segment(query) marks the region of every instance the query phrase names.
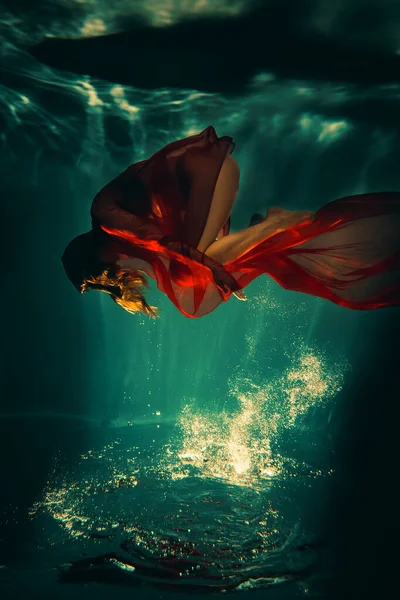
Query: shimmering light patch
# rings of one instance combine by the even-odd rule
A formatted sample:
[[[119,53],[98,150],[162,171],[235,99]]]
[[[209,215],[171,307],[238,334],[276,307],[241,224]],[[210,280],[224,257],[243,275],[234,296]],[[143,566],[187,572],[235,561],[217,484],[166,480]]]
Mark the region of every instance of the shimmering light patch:
[[[109,535],[111,531],[120,525],[115,519],[99,520],[99,515],[90,510],[90,503],[118,489],[125,489],[134,488],[138,483],[136,465],[132,464],[130,456],[122,457],[116,450],[120,444],[116,441],[99,450],[90,450],[81,456],[82,465],[86,463],[84,476],[79,480],[68,474],[57,480],[58,485],[54,486],[49,482],[45,490],[43,499],[32,507],[31,517],[44,508],[51,514],[55,521],[59,523],[72,537],[99,537]],[[110,453],[116,454],[120,460],[111,459]],[[101,464],[102,470],[101,475],[93,466],[97,467]]]
[[[129,103],[125,96],[125,91],[124,87],[120,86],[113,86],[110,91],[110,93],[119,109],[125,113],[125,117],[127,117],[131,120],[138,117],[138,113],[140,112],[140,107],[136,106]]]
[[[178,3],[173,0],[147,0],[147,3],[141,3],[141,8],[146,12],[150,22],[153,26],[168,26],[188,16],[199,16],[208,14],[219,15],[217,14],[234,15],[239,14],[246,5],[245,0],[182,0]],[[139,2],[136,6],[140,6]]]
[[[114,564],[119,568],[126,571],[133,572],[136,570],[135,567],[124,563],[122,561],[112,558],[111,561]]]
[[[107,19],[112,22],[116,13],[121,15],[138,16],[145,18],[148,24],[155,27],[169,26],[188,16],[201,16],[209,14],[216,15],[235,15],[240,13],[245,7],[247,3],[246,0],[148,0],[115,0],[111,3],[107,0],[73,0],[78,4],[85,8],[90,18],[94,19],[99,16],[103,19]]]
[[[86,81],[77,81],[77,85],[74,85],[74,88],[78,91],[86,95],[88,100],[88,105],[92,107],[96,107],[103,106],[103,102],[98,95],[96,90],[93,85]]]
[[[297,88],[296,91],[299,96],[310,96],[312,95],[314,90],[312,88],[303,86]]]
[[[106,33],[107,29],[105,24],[103,20],[99,18],[87,18],[83,26],[81,27],[80,32],[84,37],[97,36]]]
[[[311,407],[320,402],[326,401],[329,397],[337,393],[341,387],[341,378],[338,373],[325,373],[322,359],[319,357],[310,349],[305,348],[304,353],[300,355],[297,365],[285,373],[283,391],[287,398],[288,406],[287,418],[289,423],[293,424],[299,416],[305,414]]]
[[[309,116],[305,115],[300,119],[299,123],[302,129],[303,129],[307,130],[311,128],[313,122],[311,118]]]
[[[187,137],[195,135],[199,133],[199,129],[196,127],[189,127],[191,128],[187,128],[184,133],[184,136]]]
[[[138,107],[130,105],[126,100],[122,100],[119,104],[121,109],[131,114],[132,115],[136,115],[139,111],[140,110]]]
[[[250,422],[254,413],[254,407],[251,402],[243,403],[241,411],[232,417],[226,412],[205,414],[197,411],[190,404],[186,405],[178,421],[176,436],[166,448],[168,459],[165,463],[165,469],[173,479],[177,480],[191,476],[228,481],[232,484],[241,485],[249,485],[254,479],[255,468],[268,468],[270,451],[268,445],[261,449],[257,447],[256,441],[251,438]],[[258,450],[257,461],[254,455]]]
[[[18,125],[22,123],[22,118],[24,117],[25,113],[29,113],[29,109],[32,109],[31,102],[28,97],[13,90],[8,90],[3,86],[0,85],[0,102],[2,99],[2,95],[8,92],[10,98],[8,102],[4,103],[3,112],[5,114],[11,115],[14,123]],[[2,138],[4,135],[2,133]]]
[[[179,419],[177,436],[169,447],[169,458],[166,469],[174,480],[196,475],[201,478],[222,480],[237,485],[253,485],[261,478],[273,477],[282,472],[281,459],[271,457],[269,433],[274,427],[274,422],[261,424],[257,417],[257,408],[252,398],[240,397],[241,405],[237,414],[231,415],[224,411],[207,415],[197,412],[192,406],[187,405]],[[256,437],[261,432],[261,437]]]
[[[82,515],[70,501],[71,494],[77,493],[80,494],[82,493],[79,487],[75,482],[71,482],[67,487],[63,485],[56,488],[47,488],[44,495],[44,499],[40,503],[36,503],[32,508],[30,512],[30,516],[35,516],[39,508],[45,508],[51,514],[55,521],[59,523],[73,537],[78,538],[84,535],[84,531],[82,527],[89,519],[86,515]]]
[[[349,364],[344,358],[331,365],[325,355],[319,350],[310,346],[299,340],[294,353],[288,356],[291,366],[269,386],[269,396],[276,409],[278,409],[277,402],[282,406],[279,412],[280,428],[296,427],[297,422],[304,418],[312,407],[325,404],[341,390],[344,378],[349,369]]]
[[[131,545],[134,558],[139,548],[154,558],[191,557],[190,571],[213,561],[223,569],[230,568],[233,572],[269,563],[272,554],[281,549],[285,554],[296,524],[277,502],[276,490],[291,488],[297,478],[313,480],[330,475],[332,471],[315,468],[282,452],[282,441],[285,431],[303,425],[310,408],[324,403],[340,389],[345,371],[342,364],[333,364],[320,351],[300,343],[288,357],[289,367],[267,380],[251,376],[235,377],[230,383],[230,409],[199,411],[195,400],[187,402],[166,441],[143,448],[130,445],[131,429],[125,428],[125,436],[100,448],[93,448],[84,453],[75,468],[68,472],[59,469],[49,481],[42,498],[32,507],[31,516],[39,520],[43,514],[50,515],[68,537],[99,542],[106,540],[126,540],[124,547],[128,553]],[[249,587],[282,582],[280,577],[268,581],[261,577],[251,581],[246,574]],[[115,558],[115,566],[126,571],[135,571],[135,565]],[[284,492],[285,503],[295,499],[295,493]],[[57,544],[57,536],[47,537],[47,544]]]
[[[209,97],[209,94],[204,93],[200,92],[191,92],[187,97],[187,101],[191,102],[197,100],[201,100],[206,98]]]
[[[258,486],[262,480],[270,481],[285,472],[286,459],[273,450],[274,445],[285,429],[294,427],[298,421],[306,415],[310,408],[328,401],[340,390],[347,365],[343,362],[332,365],[316,350],[301,343],[290,360],[292,366],[281,374],[259,383],[245,377],[236,379],[232,382],[231,393],[238,401],[237,411],[206,412],[197,410],[195,401],[186,405],[178,419],[176,436],[168,447],[165,468],[172,478],[177,480],[194,476],[206,479],[215,479],[242,486]]]
[[[35,504],[31,511],[32,518],[38,519],[44,514],[50,515],[62,528],[68,537],[100,541],[128,535],[133,548],[141,548],[156,556],[182,555],[193,554],[196,550],[199,562],[218,557],[219,562],[225,558],[237,562],[258,561],[262,555],[281,543],[280,538],[287,535],[283,516],[261,489],[243,488],[238,486],[224,487],[217,481],[206,486],[198,479],[199,485],[194,487],[195,480],[174,481],[160,465],[155,465],[157,454],[149,454],[134,447],[127,447],[114,443],[97,450],[91,450],[82,456],[82,460],[73,471],[56,475],[49,481],[43,499]],[[134,566],[117,559],[116,566],[124,570],[134,570]],[[53,544],[58,543],[54,537],[49,537],[46,543]],[[297,467],[293,464],[290,468],[292,476]],[[167,447],[164,451],[168,457]]]
[[[337,138],[345,132],[348,128],[348,124],[344,121],[337,121],[335,122],[324,122],[322,125],[322,130],[318,138],[318,142],[327,141],[331,141]]]
[[[267,585],[274,585],[287,582],[291,578],[283,576],[284,577],[268,577],[250,578],[246,581],[238,585],[236,589],[238,591],[246,591],[253,590],[259,588],[265,587],[267,583]]]
[[[118,98],[122,98],[124,95],[124,88],[121,86],[113,86],[110,91],[110,93],[113,97]]]
[[[277,448],[285,430],[296,426],[313,406],[320,405],[337,393],[341,386],[346,368],[345,362],[331,365],[321,352],[303,344],[298,347],[290,358],[290,366],[283,373],[266,381],[256,382],[255,378],[237,377],[231,384],[231,394],[237,401],[237,410],[199,411],[193,401],[184,407],[169,441],[147,461],[137,447],[123,447],[118,440],[98,450],[93,449],[82,455],[79,478],[76,474],[65,476],[55,484],[50,481],[42,500],[34,506],[32,514],[44,509],[74,537],[108,534],[123,523],[125,530],[136,531],[134,524],[129,525],[129,507],[118,506],[121,514],[100,515],[91,510],[89,504],[104,503],[108,494],[117,490],[129,491],[130,498],[136,488],[140,489],[140,478],[152,476],[155,487],[162,491],[162,482],[177,485],[187,479],[201,479],[265,492],[279,480],[297,476],[319,477],[325,474],[278,452]],[[81,468],[84,463],[88,465],[87,470]]]
[[[305,114],[302,115],[298,121],[300,128],[305,132],[310,132],[316,136],[316,142],[330,142],[337,139],[346,132],[347,132],[350,126],[346,121],[329,121],[323,120],[319,115]]]

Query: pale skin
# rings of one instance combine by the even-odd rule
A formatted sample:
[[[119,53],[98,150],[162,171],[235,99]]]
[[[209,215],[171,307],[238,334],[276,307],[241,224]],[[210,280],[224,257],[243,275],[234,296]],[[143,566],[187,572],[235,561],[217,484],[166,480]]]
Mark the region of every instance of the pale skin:
[[[295,211],[289,211],[275,207],[270,207],[264,221],[218,239],[218,235],[230,215],[239,189],[240,171],[237,161],[230,154],[222,165],[214,192],[209,213],[203,233],[198,245],[198,249],[222,264],[232,261],[264,239],[271,235],[283,230],[290,226],[298,224],[313,217],[311,212]],[[245,299],[244,293],[240,291],[234,294],[240,299]]]

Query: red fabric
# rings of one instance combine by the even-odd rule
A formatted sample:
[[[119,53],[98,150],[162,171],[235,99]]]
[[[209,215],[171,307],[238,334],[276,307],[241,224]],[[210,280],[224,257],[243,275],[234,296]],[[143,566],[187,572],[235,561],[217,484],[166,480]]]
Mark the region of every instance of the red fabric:
[[[254,278],[267,273],[284,288],[324,298],[348,308],[368,310],[400,304],[400,193],[381,193],[348,197],[331,203],[320,209],[313,220],[271,236],[234,261],[223,265],[224,269],[233,276],[240,288],[245,288]],[[189,256],[185,256],[152,240],[141,240],[131,233],[103,228],[107,233],[125,241],[124,249],[120,246],[120,264],[134,268],[141,268],[156,279],[159,289],[164,292],[181,312],[189,317],[200,317],[212,311],[223,301],[228,299],[235,288],[226,289],[215,281],[212,270]]]
[[[313,220],[288,229],[265,240],[233,262],[224,265],[227,270],[234,275],[241,287],[245,287],[256,277],[264,273],[272,277],[284,288],[317,296],[352,309],[367,310],[400,305],[400,193],[385,192],[357,195],[343,198],[330,203],[318,210]]]
[[[213,127],[209,126],[202,133],[168,144],[149,159],[134,164],[101,190],[94,200],[91,211],[93,227],[104,226],[132,232],[141,239],[156,239],[167,238],[171,241],[181,241],[192,247],[196,248],[203,232],[220,169],[227,155],[233,151],[235,146],[230,136],[218,137]],[[224,226],[224,234],[229,233],[229,222]]]
[[[244,288],[259,275],[268,274],[284,288],[317,296],[349,308],[367,310],[400,304],[400,193],[381,193],[352,196],[331,202],[318,211],[313,220],[270,236],[234,261],[221,265],[197,250],[196,246],[204,227],[218,174],[224,159],[234,146],[231,137],[218,138],[213,128],[209,127],[200,134],[168,145],[148,160],[135,164],[100,192],[92,207],[93,225],[107,234],[107,242],[102,250],[105,262],[116,262],[124,267],[141,269],[156,280],[158,286],[186,317],[200,317],[214,310],[222,301],[226,301],[235,290]],[[136,194],[131,193],[136,184],[140,184]],[[140,204],[140,188],[145,200]],[[229,224],[222,234],[229,233]]]

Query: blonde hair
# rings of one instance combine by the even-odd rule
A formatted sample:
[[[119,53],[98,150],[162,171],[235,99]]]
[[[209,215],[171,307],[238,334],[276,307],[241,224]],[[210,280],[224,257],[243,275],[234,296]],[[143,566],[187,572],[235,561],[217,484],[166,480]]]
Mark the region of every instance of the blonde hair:
[[[157,309],[146,302],[141,290],[148,287],[148,282],[144,274],[135,270],[130,270],[118,269],[111,266],[107,266],[97,275],[90,275],[84,279],[80,289],[82,293],[92,290],[96,290],[108,293],[115,302],[125,310],[133,314],[138,312],[142,312],[153,318],[157,318],[158,314]]]

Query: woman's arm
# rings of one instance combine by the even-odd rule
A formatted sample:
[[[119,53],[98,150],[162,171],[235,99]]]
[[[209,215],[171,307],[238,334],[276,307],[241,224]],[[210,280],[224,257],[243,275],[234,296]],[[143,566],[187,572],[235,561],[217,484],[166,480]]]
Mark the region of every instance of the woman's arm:
[[[284,230],[289,227],[298,225],[313,218],[313,213],[306,211],[289,211],[275,207],[271,207],[268,212],[268,216],[264,221],[228,235],[214,242],[206,249],[205,253],[217,261],[224,265],[235,260],[253,248],[266,239]]]
[[[182,242],[177,241],[165,242],[165,248],[188,258],[205,266],[211,270],[215,283],[222,293],[224,297],[229,296],[231,292],[239,290],[240,288],[235,278],[228,272],[226,270],[223,265],[213,258],[200,251],[197,249]]]
[[[205,250],[205,254],[222,264],[230,262],[234,260],[255,246],[265,238],[277,232],[276,224],[269,223],[269,226],[264,222],[230,234],[214,242]]]

